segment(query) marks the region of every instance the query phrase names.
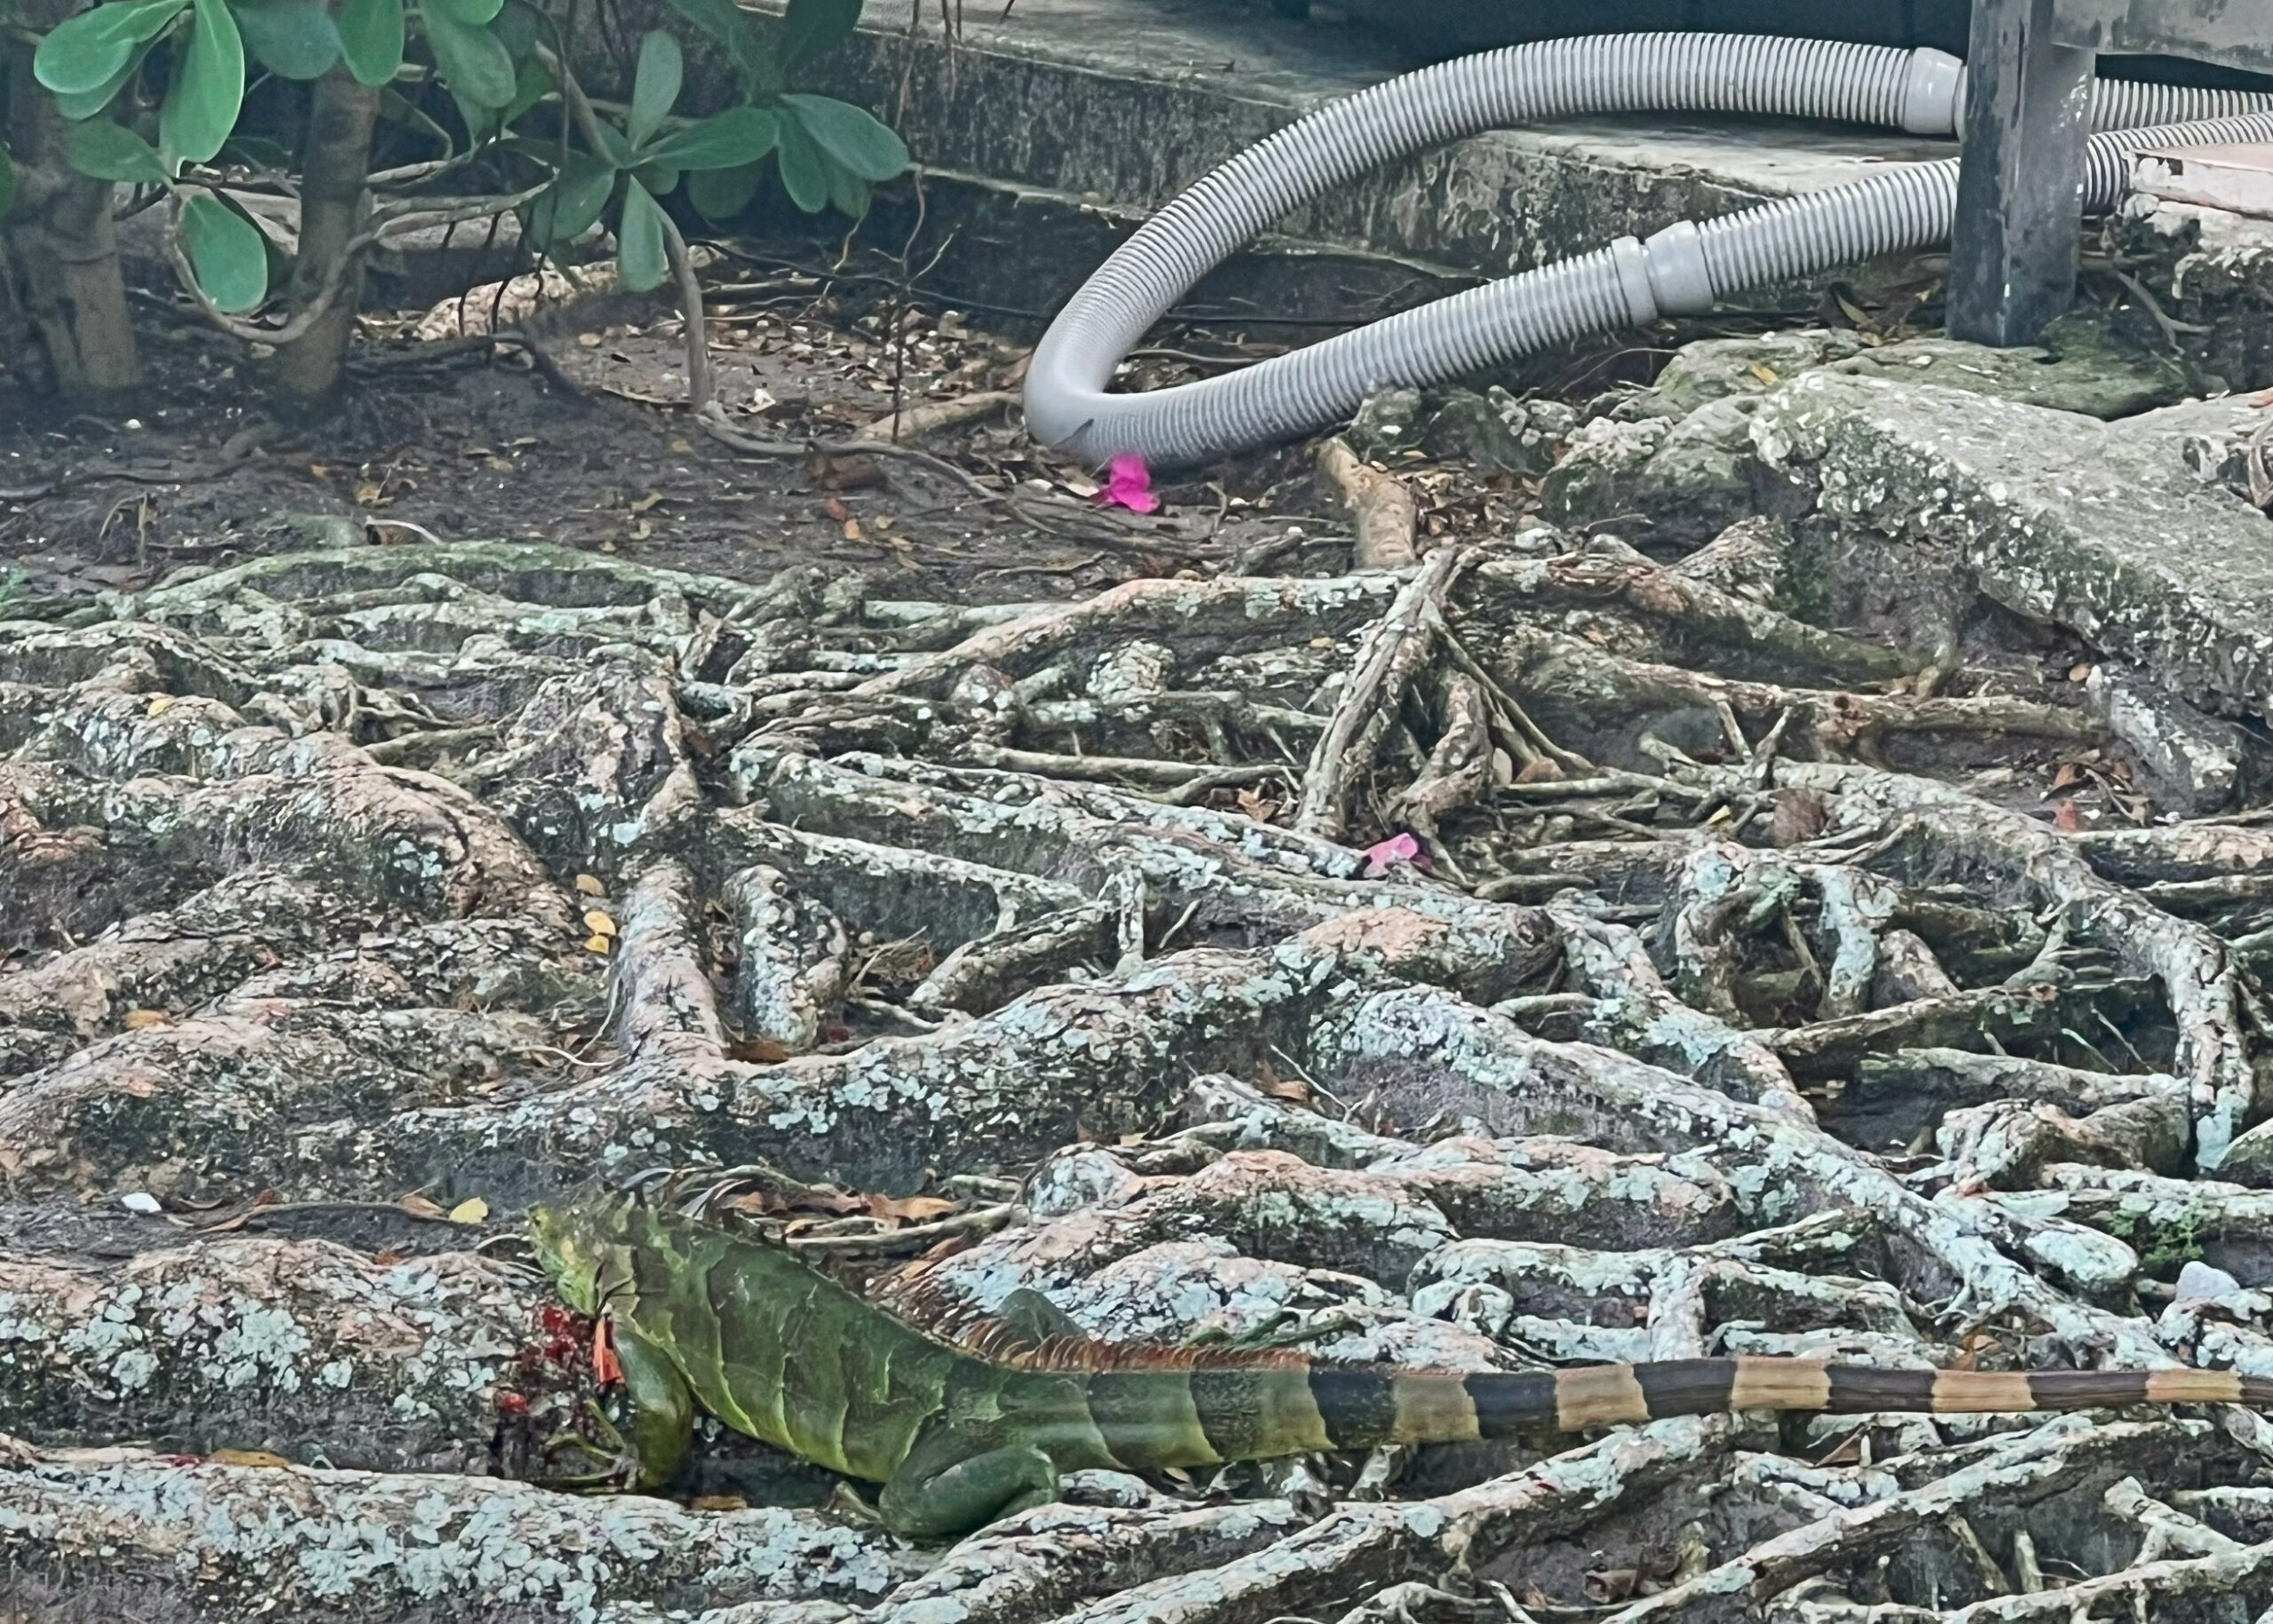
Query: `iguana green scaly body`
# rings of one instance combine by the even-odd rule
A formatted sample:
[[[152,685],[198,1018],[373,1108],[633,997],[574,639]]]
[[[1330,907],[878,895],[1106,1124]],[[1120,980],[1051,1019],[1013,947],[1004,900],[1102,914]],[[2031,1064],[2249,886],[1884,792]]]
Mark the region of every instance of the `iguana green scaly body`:
[[[534,1214],[538,1254],[572,1307],[608,1320],[629,1399],[636,1486],[661,1487],[684,1462],[697,1406],[739,1430],[836,1471],[883,1485],[878,1508],[888,1528],[915,1538],[952,1536],[1056,1497],[1061,1472],[1094,1468],[1146,1470],[1402,1443],[1451,1442],[1550,1428],[1571,1430],[1729,1410],[1987,1412],[2092,1408],[2138,1403],[2273,1402],[2273,1382],[2209,1370],[2015,1373],[1892,1370],[1753,1357],[1471,1375],[1314,1362],[1294,1355],[1046,1346],[1023,1356],[992,1358],[923,1333],[859,1298],[785,1249],[620,1196]]]

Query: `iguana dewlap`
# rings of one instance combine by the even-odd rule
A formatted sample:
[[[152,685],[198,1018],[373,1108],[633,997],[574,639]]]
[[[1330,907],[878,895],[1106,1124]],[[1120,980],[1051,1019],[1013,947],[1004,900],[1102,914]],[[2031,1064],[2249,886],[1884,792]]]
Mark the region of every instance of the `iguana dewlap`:
[[[926,1334],[855,1296],[789,1251],[620,1196],[533,1215],[538,1253],[572,1307],[608,1319],[630,1404],[638,1487],[658,1487],[673,1477],[688,1450],[697,1406],[734,1429],[840,1473],[882,1484],[880,1514],[891,1530],[915,1538],[956,1535],[1057,1496],[1060,1473],[1082,1469],[1149,1470],[1401,1443],[1438,1443],[1749,1409],[1846,1413],[2048,1411],[2151,1404],[2273,1401],[2273,1381],[2198,1369],[2023,1373],[1892,1370],[1756,1356],[1590,1367],[1548,1373],[1461,1374],[1315,1362],[1294,1354],[1052,1344],[1011,1357],[991,1358]]]

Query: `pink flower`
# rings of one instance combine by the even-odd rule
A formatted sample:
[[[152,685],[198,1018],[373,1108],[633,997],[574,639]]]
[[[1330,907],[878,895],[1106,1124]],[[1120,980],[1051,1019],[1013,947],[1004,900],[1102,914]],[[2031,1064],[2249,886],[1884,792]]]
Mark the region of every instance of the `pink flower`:
[[[1395,865],[1414,863],[1421,854],[1419,844],[1412,833],[1404,832],[1366,849],[1364,854],[1366,860],[1365,878],[1379,878]]]
[[[1119,505],[1141,514],[1155,513],[1160,507],[1160,499],[1150,489],[1149,471],[1142,455],[1126,452],[1114,456],[1110,463],[1108,483],[1097,495],[1097,501],[1110,505]]]

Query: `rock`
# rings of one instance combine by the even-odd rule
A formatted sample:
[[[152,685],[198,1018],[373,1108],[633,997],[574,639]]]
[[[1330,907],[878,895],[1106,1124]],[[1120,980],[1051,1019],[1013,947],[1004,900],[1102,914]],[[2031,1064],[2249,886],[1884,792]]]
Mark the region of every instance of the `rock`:
[[[2191,705],[2104,662],[2095,668],[2086,684],[2087,697],[2142,771],[2157,804],[2191,819],[2230,810],[2244,793],[2249,754],[2249,736],[2237,725],[2209,717]]]
[[[1541,491],[1541,516],[1566,527],[1631,517],[1647,521],[1649,541],[1699,543],[1754,511],[1753,460],[1748,416],[1759,402],[1750,399],[1723,398],[1710,402],[1684,418],[1647,417],[1633,421],[1600,417],[1580,431],[1564,461],[1546,478]]]
[[[2273,1188],[2273,1121],[2266,1121],[2237,1134],[2217,1165],[2215,1176],[2219,1180],[2260,1189]]]
[[[1343,436],[1358,456],[1374,462],[1422,448],[1424,426],[1422,398],[1416,389],[1390,388],[1375,392],[1364,401]]]
[[[1920,571],[1968,573],[1992,600],[2035,621],[2064,625],[2212,714],[2236,715],[2260,706],[2273,685],[2273,521],[2222,486],[2206,485],[2189,471],[2181,450],[2187,435],[2231,432],[2250,412],[2245,402],[2225,400],[2167,408],[2114,424],[1939,387],[1823,371],[1802,376],[1761,404],[1749,423],[1756,455],[1830,530],[1911,549]]]
[[[1863,345],[1854,333],[1838,329],[1810,329],[1751,337],[1700,340],[1681,347],[1650,388],[1622,403],[1615,415],[1632,420],[1686,417],[1708,403],[1736,397],[1758,397],[1800,373],[1859,353]]]
[[[1502,387],[1493,385],[1484,396],[1467,390],[1453,390],[1429,423],[1423,443],[1430,455],[1443,460],[1460,460],[1493,471],[1530,477],[1546,474],[1555,464],[1557,444],[1576,428],[1576,413],[1558,401],[1522,402]]]
[[[2214,1268],[2198,1260],[2189,1260],[2182,1267],[2175,1284],[2176,1300],[2182,1302],[2212,1301],[2240,1291],[2244,1288],[2237,1279],[2224,1270]]]
[[[1677,573],[1754,603],[1774,607],[1781,593],[1794,539],[1788,525],[1776,517],[1761,515],[1737,521],[1676,566]]]
[[[2047,326],[2039,346],[2000,350],[1932,335],[1865,351],[1833,364],[1829,370],[1918,382],[2112,421],[2184,400],[2192,386],[2188,369],[2176,358],[2136,349],[2116,340],[2103,320],[2071,313]]]

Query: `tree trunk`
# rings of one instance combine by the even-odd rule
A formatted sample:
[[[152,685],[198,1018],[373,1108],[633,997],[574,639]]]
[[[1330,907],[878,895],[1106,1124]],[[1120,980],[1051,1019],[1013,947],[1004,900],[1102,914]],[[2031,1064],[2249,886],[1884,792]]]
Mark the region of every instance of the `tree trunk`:
[[[323,401],[337,391],[360,297],[362,271],[361,254],[349,246],[363,228],[368,207],[366,181],[369,146],[379,100],[377,90],[361,85],[343,68],[336,68],[314,85],[304,162],[298,251],[289,295],[295,313],[314,305],[335,281],[345,283],[329,309],[301,338],[281,347],[277,359],[279,389],[287,396],[305,402]]]
[[[51,387],[67,393],[91,392],[129,387],[139,382],[139,360],[130,323],[111,212],[114,186],[73,172],[65,156],[68,127],[51,97],[31,76],[29,51],[18,51],[10,66],[8,137],[18,173],[17,201],[0,232],[10,302],[41,351]],[[75,7],[25,7],[19,20],[28,27],[44,28],[62,21]]]

